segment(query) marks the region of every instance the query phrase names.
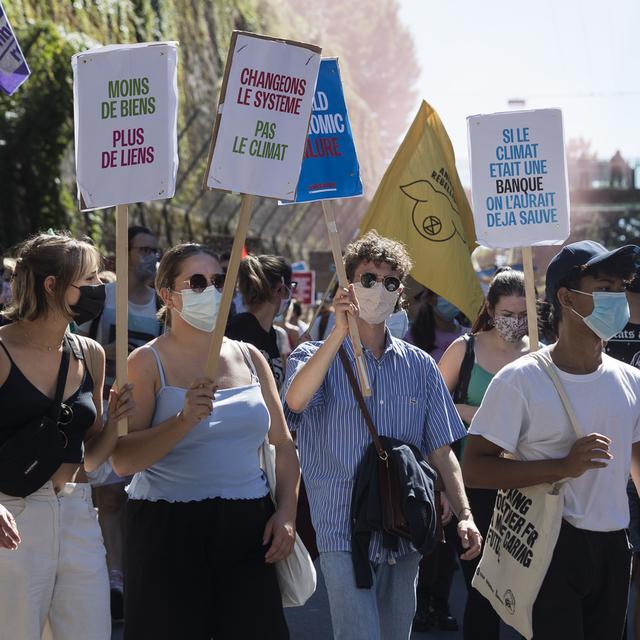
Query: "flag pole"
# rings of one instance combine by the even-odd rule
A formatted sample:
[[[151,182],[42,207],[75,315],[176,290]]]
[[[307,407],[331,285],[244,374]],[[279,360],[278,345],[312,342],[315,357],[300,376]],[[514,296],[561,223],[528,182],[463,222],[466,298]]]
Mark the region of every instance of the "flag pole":
[[[328,200],[323,200],[322,205],[335,265],[338,282],[341,288],[347,288],[349,285],[344,264],[339,234],[338,234],[334,211],[332,202]],[[363,351],[356,319],[351,314],[347,314],[350,335],[354,351],[358,375],[363,396],[371,396],[372,392],[370,385]]]

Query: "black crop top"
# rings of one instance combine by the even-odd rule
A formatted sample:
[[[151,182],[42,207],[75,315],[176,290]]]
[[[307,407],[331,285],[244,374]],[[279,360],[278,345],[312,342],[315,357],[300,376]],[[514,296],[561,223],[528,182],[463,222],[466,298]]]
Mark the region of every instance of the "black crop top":
[[[53,401],[36,388],[24,375],[14,362],[5,345],[0,340],[0,345],[8,356],[11,366],[9,374],[4,384],[0,388],[0,446],[22,427],[49,411]],[[62,424],[68,419],[69,423],[61,427],[68,439],[68,444],[66,448],[63,463],[82,463],[84,458],[84,438],[86,433],[96,420],[97,413],[93,398],[94,382],[87,368],[83,353],[74,336],[69,339],[73,355],[79,360],[84,360],[84,372],[79,388],[62,403],[71,409],[70,413],[63,408],[60,420]]]

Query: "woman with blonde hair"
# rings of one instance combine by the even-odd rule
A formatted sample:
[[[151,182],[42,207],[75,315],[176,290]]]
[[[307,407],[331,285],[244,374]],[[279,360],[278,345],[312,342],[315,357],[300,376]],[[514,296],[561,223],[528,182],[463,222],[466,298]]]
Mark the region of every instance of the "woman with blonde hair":
[[[0,454],[0,638],[39,640],[48,620],[54,640],[106,640],[110,639],[109,588],[104,547],[85,472],[95,470],[111,454],[117,439],[117,421],[132,412],[133,404],[129,385],[109,397],[109,419],[102,428],[102,390],[104,379],[104,351],[95,341],[68,333],[69,322],[83,323],[99,313],[104,301],[104,289],[98,278],[100,258],[95,246],[64,234],[40,234],[25,242],[19,249],[12,286],[12,305],[2,313],[10,323],[0,329]]]
[[[200,244],[182,244],[167,251],[159,264],[155,286],[163,302],[168,332],[134,351],[129,358],[129,376],[136,389],[136,406],[128,435],[120,439],[113,457],[114,469],[121,475],[133,474],[126,511],[127,544],[125,551],[125,640],[197,640],[251,638],[282,640],[289,638],[274,566],[291,552],[295,539],[295,519],[299,465],[277,393],[275,382],[265,359],[253,346],[224,339],[214,380],[204,376],[211,337],[217,318],[224,278],[218,258]],[[276,451],[277,507],[271,501],[268,484],[259,464],[258,451],[267,434]]]

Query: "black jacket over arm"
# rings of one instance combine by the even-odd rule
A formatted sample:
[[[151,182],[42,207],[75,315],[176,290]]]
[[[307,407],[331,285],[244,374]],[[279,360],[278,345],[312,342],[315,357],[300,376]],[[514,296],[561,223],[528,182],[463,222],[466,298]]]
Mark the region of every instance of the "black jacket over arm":
[[[417,448],[392,438],[380,436],[380,439],[392,462],[392,466],[399,479],[403,512],[410,526],[412,545],[421,553],[425,555],[432,551],[437,539],[437,523],[438,513],[435,500],[435,483],[436,475]],[[383,536],[383,546],[394,551],[398,550],[398,537],[384,531],[379,489],[378,468],[380,461],[373,442],[367,449],[357,471],[352,497],[351,510],[352,542],[352,557],[357,588],[370,588],[373,582],[369,557],[369,546],[372,531],[381,531]]]

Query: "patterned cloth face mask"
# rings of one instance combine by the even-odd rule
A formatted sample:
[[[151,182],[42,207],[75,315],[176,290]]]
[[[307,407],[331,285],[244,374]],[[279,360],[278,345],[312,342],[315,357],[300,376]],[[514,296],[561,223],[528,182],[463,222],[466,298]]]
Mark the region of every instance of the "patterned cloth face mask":
[[[518,342],[527,332],[527,317],[507,316],[503,316],[497,315],[493,320],[495,328],[500,336],[507,342],[514,343]]]

